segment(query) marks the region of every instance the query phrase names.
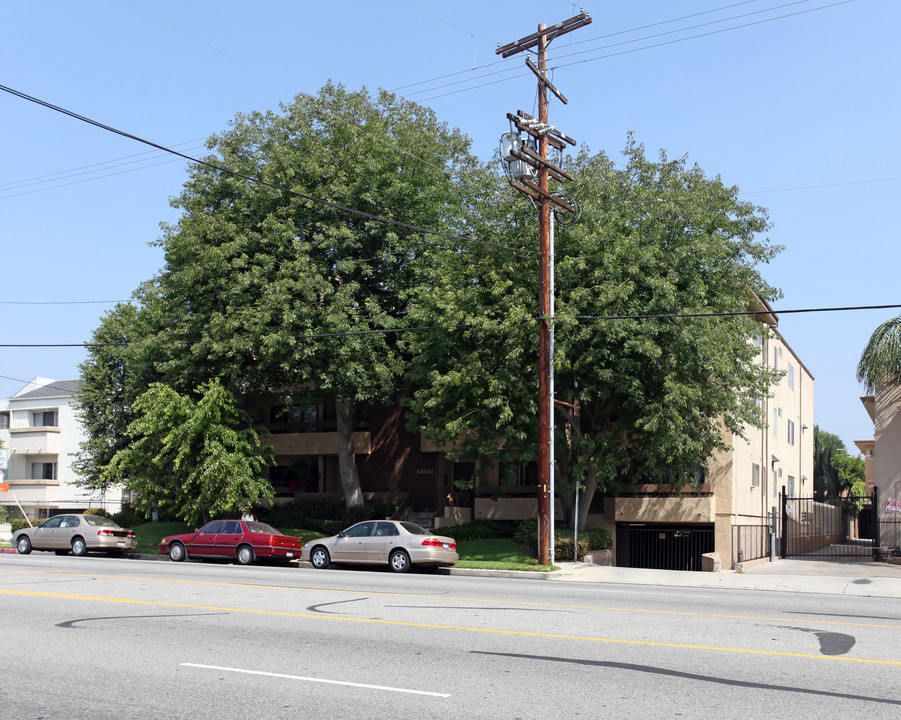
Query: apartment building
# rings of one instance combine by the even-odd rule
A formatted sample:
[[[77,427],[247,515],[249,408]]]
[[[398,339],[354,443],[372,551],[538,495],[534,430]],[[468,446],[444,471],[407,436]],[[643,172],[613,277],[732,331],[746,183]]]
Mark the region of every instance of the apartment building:
[[[5,451],[6,464],[3,468],[3,483],[9,485],[9,491],[0,493],[0,504],[16,508],[17,502],[31,519],[41,518],[61,512],[101,507],[113,513],[121,509],[123,498],[121,490],[110,490],[105,493],[85,491],[76,484],[77,477],[70,464],[84,436],[72,408],[72,395],[78,385],[76,380],[58,380],[36,377],[10,398],[0,400],[0,440]]]

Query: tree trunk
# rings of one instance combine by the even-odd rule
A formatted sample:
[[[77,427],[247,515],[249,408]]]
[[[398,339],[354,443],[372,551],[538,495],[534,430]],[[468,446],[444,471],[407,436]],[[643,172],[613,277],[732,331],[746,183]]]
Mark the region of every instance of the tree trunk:
[[[589,509],[597,488],[597,471],[592,468],[587,471],[585,478],[585,490],[580,494],[579,501],[579,528],[585,528]]]
[[[354,421],[355,411],[353,403],[336,399],[338,446],[337,450],[341,483],[345,501],[347,507],[363,505],[363,497],[355,459],[354,444]]]

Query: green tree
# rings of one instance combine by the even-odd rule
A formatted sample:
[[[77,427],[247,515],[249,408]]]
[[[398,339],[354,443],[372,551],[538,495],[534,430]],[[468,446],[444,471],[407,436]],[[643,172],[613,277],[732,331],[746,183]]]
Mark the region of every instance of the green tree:
[[[840,486],[843,491],[847,491],[852,494],[858,494],[853,488],[858,488],[865,487],[865,461],[863,457],[858,455],[852,456],[843,450],[839,450],[832,454],[831,463],[837,477]]]
[[[337,402],[338,452],[342,485],[347,506],[363,503],[353,450],[354,415],[359,403],[393,402],[405,364],[392,331],[404,324],[409,289],[420,282],[433,236],[417,232],[413,226],[452,233],[460,229],[471,175],[478,177],[479,161],[469,153],[469,140],[437,120],[431,110],[382,92],[375,97],[329,84],[316,96],[301,95],[277,112],[239,114],[230,129],[210,139],[210,163],[264,181],[263,185],[220,172],[207,165],[195,165],[174,206],[182,212],[177,222],[163,227],[164,268],[140,290],[139,332],[123,356],[133,392],[125,401],[134,403],[154,381],[187,398],[201,384],[217,378],[231,395],[244,401],[256,395],[278,394],[283,402]],[[96,397],[110,401],[112,415],[125,406],[114,394],[115,377],[106,374],[107,359],[92,349],[91,362],[98,367],[97,377],[86,379]],[[100,418],[85,449],[85,460],[102,468],[106,455]],[[175,478],[174,470],[157,466],[163,480]],[[146,492],[162,493],[164,489],[145,482]],[[151,413],[144,423],[165,417]],[[377,218],[397,219],[396,226]]]
[[[761,298],[773,299],[779,293],[765,282],[757,269],[779,250],[757,236],[769,227],[764,210],[737,200],[738,191],[681,160],[647,160],[643,148],[630,140],[625,152],[626,168],[620,169],[603,154],[579,153],[565,168],[577,179],[565,189],[583,204],[583,218],[571,228],[557,228],[556,243],[555,379],[557,402],[556,473],[568,519],[572,520],[575,482],[584,488],[581,524],[595,490],[612,493],[633,482],[691,483],[714,449],[724,447],[723,428],[740,435],[746,423],[760,424],[756,400],[767,393],[774,376],[760,368],[753,341],[761,326],[748,317],[606,319],[602,317],[748,311],[752,287]],[[483,258],[443,256],[428,291],[420,294],[411,313],[411,325],[439,326],[442,330],[408,336],[412,359],[410,405],[415,425],[441,441],[460,439],[459,453],[474,457],[533,456],[536,438],[537,368],[537,264],[535,256],[485,249]],[[535,248],[536,223],[529,206],[511,192],[480,210],[484,221],[506,247]]]
[[[79,367],[81,381],[75,392],[75,415],[84,430],[85,438],[73,463],[73,468],[77,473],[79,485],[92,490],[105,490],[107,483],[102,470],[109,464],[116,452],[126,447],[128,441],[127,430],[134,417],[133,405],[139,392],[132,380],[133,363],[128,363],[130,344],[139,337],[137,305],[119,304],[101,319],[100,325],[93,333],[87,358]]]
[[[901,315],[883,323],[875,330],[862,353],[857,370],[857,379],[864,384],[868,392],[873,393],[878,385],[885,384],[896,385],[901,383]]]
[[[841,488],[841,484],[838,473],[833,462],[833,458],[840,453],[847,455],[847,451],[843,441],[836,435],[820,429],[818,425],[814,425],[814,492],[816,497],[820,499],[837,497]]]
[[[222,512],[249,506],[261,499],[270,499],[274,494],[268,481],[263,478],[261,471],[274,457],[274,447],[261,443],[261,437],[238,408],[234,399],[217,379],[200,385],[197,396],[182,395],[166,385],[154,384],[136,400],[134,407],[135,418],[128,427],[128,444],[117,451],[101,474],[107,482],[122,482],[137,493],[136,507],[147,512],[157,509],[194,524]]]

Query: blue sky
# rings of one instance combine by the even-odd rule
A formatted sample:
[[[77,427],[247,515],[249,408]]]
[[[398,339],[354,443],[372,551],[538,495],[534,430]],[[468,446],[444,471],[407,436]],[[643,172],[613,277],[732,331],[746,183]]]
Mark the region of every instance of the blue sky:
[[[776,310],[901,303],[897,274],[901,259],[896,212],[901,176],[898,137],[901,5],[897,0],[747,0],[652,0],[621,2],[586,3],[594,23],[550,44],[552,78],[571,103],[552,103],[550,121],[579,142],[617,158],[631,130],[650,152],[682,156],[741,190],[741,197],[767,208],[774,227],[768,236],[786,249],[764,274],[785,292]],[[499,64],[494,48],[577,14],[580,6],[561,0],[518,1],[346,0],[341,4],[303,1],[163,0],[1,0],[0,84],[190,155],[201,154],[203,139],[226,128],[236,113],[276,108],[299,92],[314,93],[330,79],[348,88],[389,89],[434,109],[440,119],[470,135],[476,155],[489,160],[507,123],[506,112],[535,111],[536,85],[521,56]],[[159,223],[176,219],[168,199],[180,193],[187,163],[10,95],[0,92],[0,234],[4,267],[0,312],[0,344],[66,344],[87,341],[112,300],[125,300],[160,268]],[[872,437],[872,425],[860,402],[855,365],[872,330],[900,310],[782,315],[779,329],[815,377],[815,422],[846,442]],[[71,380],[85,354],[81,348],[0,348],[0,396],[9,396],[34,376]]]

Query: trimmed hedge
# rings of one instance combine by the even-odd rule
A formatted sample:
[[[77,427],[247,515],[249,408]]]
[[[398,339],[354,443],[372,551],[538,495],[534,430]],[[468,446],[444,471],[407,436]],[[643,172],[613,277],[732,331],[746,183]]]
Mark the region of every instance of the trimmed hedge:
[[[450,527],[443,527],[436,530],[436,534],[445,535],[454,538],[457,542],[492,538],[513,537],[516,529],[516,524],[508,521],[499,521],[482,518],[463,524]]]

